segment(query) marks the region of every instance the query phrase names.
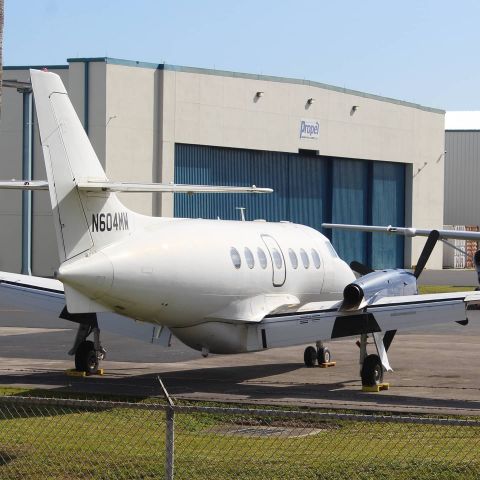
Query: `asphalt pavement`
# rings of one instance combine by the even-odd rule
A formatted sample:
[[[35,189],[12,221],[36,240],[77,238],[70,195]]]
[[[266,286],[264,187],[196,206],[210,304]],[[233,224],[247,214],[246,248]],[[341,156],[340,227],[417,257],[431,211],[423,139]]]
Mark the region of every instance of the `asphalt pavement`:
[[[107,356],[103,364],[105,375],[80,378],[66,376],[65,371],[73,366],[73,358],[67,355],[75,337],[76,325],[48,314],[9,308],[0,302],[0,386],[33,387],[75,392],[83,396],[89,393],[143,396],[161,395],[157,377],[161,377],[174,398],[196,400],[367,410],[413,413],[422,412],[445,414],[480,415],[480,323],[463,326],[455,324],[397,334],[388,355],[395,372],[386,374],[385,381],[390,382],[390,390],[377,393],[362,393],[358,365],[359,351],[354,339],[344,339],[328,343],[337,366],[329,368],[306,368],[303,363],[304,345],[240,355],[211,355],[207,358],[174,339],[171,347],[163,347],[103,331],[102,342],[107,349]],[[470,271],[457,276],[462,285],[475,285],[475,272]],[[427,277],[427,283],[442,275],[437,272]],[[444,275],[439,280],[445,283],[452,278]]]

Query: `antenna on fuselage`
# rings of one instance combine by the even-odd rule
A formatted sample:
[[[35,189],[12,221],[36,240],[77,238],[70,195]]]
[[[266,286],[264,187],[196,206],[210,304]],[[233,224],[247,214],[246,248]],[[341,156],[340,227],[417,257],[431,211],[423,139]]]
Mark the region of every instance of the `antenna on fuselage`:
[[[246,221],[245,215],[246,207],[235,207],[237,208],[235,209],[240,211],[240,215],[241,221]]]

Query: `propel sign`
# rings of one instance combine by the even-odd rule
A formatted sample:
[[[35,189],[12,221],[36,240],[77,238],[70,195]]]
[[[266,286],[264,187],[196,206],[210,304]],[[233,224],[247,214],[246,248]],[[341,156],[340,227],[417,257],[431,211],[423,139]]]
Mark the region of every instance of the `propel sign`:
[[[318,139],[319,137],[319,122],[314,120],[301,120],[300,129],[300,138],[305,138]]]
[[[315,120],[302,120],[300,123],[300,138],[318,138],[318,134],[320,133],[320,124]]]

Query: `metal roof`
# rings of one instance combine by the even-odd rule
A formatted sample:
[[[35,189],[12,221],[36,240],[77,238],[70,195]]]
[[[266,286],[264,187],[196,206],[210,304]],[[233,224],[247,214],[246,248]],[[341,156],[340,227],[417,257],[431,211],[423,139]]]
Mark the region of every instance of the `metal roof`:
[[[463,131],[472,130],[480,130],[480,111],[450,111],[445,113],[445,130],[452,131],[459,130]]]
[[[90,58],[68,58],[67,62],[71,63],[80,62],[103,62],[109,64],[172,71],[195,73],[237,78],[295,84],[306,85],[371,99],[417,109],[434,113],[443,114],[446,112],[441,109],[428,107],[414,103],[340,87],[308,80],[246,73],[184,66],[172,65],[164,63],[153,63],[129,60],[107,57],[92,57]],[[26,69],[33,67],[23,66],[10,66],[3,69],[7,70]],[[45,66],[51,69],[68,68],[68,66]]]

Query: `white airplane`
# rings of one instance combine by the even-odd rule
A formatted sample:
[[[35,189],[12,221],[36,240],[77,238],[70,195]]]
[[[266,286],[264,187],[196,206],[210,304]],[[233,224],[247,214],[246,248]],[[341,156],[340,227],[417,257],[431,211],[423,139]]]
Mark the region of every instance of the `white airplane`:
[[[398,269],[369,272],[357,280],[348,265],[340,259],[327,238],[312,228],[287,222],[233,221],[147,217],[130,211],[118,199],[115,192],[156,191],[180,192],[245,191],[260,194],[271,190],[254,187],[219,187],[109,182],[100,164],[59,77],[53,73],[31,70],[31,78],[48,181],[0,181],[0,188],[49,189],[61,264],[54,279],[0,272],[0,298],[2,302],[33,310],[44,309],[80,324],[72,351],[77,369],[95,372],[105,353],[100,341],[100,328],[165,344],[171,333],[188,345],[204,353],[239,353],[307,343],[317,344],[305,348],[304,359],[307,366],[328,361],[331,354],[321,341],[348,336],[360,336],[361,383],[371,385],[382,382],[384,371],[391,370],[386,353],[396,330],[456,321],[464,324],[474,311],[469,308],[480,303],[480,294],[473,292],[417,296],[417,279],[435,244],[434,234],[427,242],[415,274]],[[367,339],[372,337],[376,353],[367,355]],[[93,332],[93,342],[87,339]]]

